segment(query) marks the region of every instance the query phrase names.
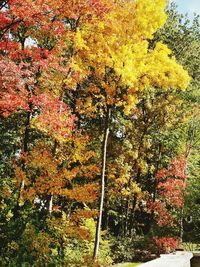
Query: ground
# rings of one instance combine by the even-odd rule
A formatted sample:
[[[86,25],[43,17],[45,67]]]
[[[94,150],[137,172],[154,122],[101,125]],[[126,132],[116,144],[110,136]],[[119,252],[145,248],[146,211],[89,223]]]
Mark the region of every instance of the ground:
[[[142,263],[125,263],[123,264],[118,264],[114,266],[116,267],[134,267],[139,265]]]

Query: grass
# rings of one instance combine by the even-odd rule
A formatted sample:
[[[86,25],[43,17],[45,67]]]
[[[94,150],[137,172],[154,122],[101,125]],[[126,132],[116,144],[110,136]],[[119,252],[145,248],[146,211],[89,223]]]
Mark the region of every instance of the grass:
[[[133,267],[138,266],[142,263],[123,263],[125,264],[119,264],[115,266],[117,267]]]
[[[127,263],[129,264],[124,264],[123,267],[134,267],[140,265],[140,263]]]

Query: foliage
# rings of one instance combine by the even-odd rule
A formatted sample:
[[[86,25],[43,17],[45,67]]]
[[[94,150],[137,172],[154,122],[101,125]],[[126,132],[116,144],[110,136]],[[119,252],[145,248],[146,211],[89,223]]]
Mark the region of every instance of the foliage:
[[[127,237],[120,239],[114,239],[112,242],[112,247],[113,258],[115,262],[131,262],[135,261],[136,262],[140,261],[145,262],[154,259],[157,255],[157,246],[155,249],[155,244],[152,243],[152,241],[149,236],[135,236],[133,237]]]
[[[178,246],[179,242],[176,238],[170,237],[165,237],[157,238],[159,237],[154,237],[153,240],[155,243],[159,251],[158,250],[158,254],[163,253],[169,253],[173,251],[175,251],[175,250]]]
[[[124,239],[117,240],[117,239],[112,241],[112,249],[114,258],[112,259],[116,262],[130,262],[132,261],[134,257],[135,243],[133,239],[127,238],[122,238]]]
[[[165,13],[166,1],[128,0],[124,1],[84,0],[69,1],[59,0],[2,0],[0,4],[0,81],[1,85],[0,100],[0,194],[0,256],[0,266],[94,266],[110,264],[114,261],[131,260],[150,251],[146,241],[154,237],[155,244],[164,252],[175,248],[176,242],[172,237],[178,237],[181,215],[178,209],[182,208],[185,217],[193,216],[193,223],[183,222],[186,231],[183,237],[188,240],[189,232],[197,233],[199,229],[199,210],[197,194],[199,190],[199,144],[198,140],[199,126],[199,27],[197,17],[191,25],[177,14],[173,6]],[[98,262],[94,262],[92,257],[101,186],[103,145],[106,124],[109,129],[105,175],[105,194]],[[188,183],[188,193],[184,192]],[[108,110],[110,115],[107,121]]]
[[[188,242],[183,242],[182,244],[182,248],[186,251],[198,251],[200,247],[199,244],[192,243]]]

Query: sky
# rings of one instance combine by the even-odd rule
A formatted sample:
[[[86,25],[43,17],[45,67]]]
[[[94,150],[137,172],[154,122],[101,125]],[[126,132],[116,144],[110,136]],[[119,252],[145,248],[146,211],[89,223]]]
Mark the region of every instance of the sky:
[[[171,0],[172,3],[172,1],[176,3],[178,7],[178,11],[180,11],[182,13],[188,13],[189,17],[190,18],[194,17],[193,16],[194,11],[196,14],[200,15],[200,0]]]

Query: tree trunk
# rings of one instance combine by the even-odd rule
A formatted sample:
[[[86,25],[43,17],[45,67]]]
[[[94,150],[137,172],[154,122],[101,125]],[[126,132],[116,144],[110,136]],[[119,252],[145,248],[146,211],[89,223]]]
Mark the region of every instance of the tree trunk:
[[[108,214],[108,202],[107,193],[105,190],[104,204],[104,208],[102,216],[102,228],[103,230],[107,230],[108,228],[109,215]],[[105,189],[107,184],[105,180]]]
[[[99,217],[97,222],[96,231],[95,241],[94,248],[93,259],[96,260],[98,256],[99,247],[100,237],[101,227],[102,219],[103,207],[104,203],[105,187],[105,179],[106,163],[106,159],[107,147],[109,132],[109,126],[110,112],[111,112],[109,107],[107,107],[105,122],[104,134],[102,148],[102,160],[101,179],[101,189],[100,202]]]
[[[27,153],[28,151],[29,135],[30,127],[31,113],[29,112],[27,112],[27,118],[26,122],[25,127],[24,137],[22,147],[22,153]],[[25,182],[23,179],[21,183],[20,194],[18,195],[20,195],[22,190],[23,190],[25,186]],[[25,170],[25,164],[23,159],[22,165],[22,169]],[[20,196],[19,197],[20,199]]]
[[[27,117],[25,125],[24,140],[23,138],[22,151],[23,153],[27,153],[28,151],[29,136],[30,132],[30,123],[32,116],[32,112],[30,111],[27,112]],[[32,90],[26,83],[26,89],[28,93],[29,99],[32,97]],[[25,185],[25,181],[23,180],[21,184],[20,194],[23,189],[24,189]],[[28,105],[30,110],[32,110],[32,104],[30,100],[28,103]],[[25,170],[25,164],[24,159],[22,165],[23,170]],[[24,44],[25,40],[24,38],[24,42],[20,43],[22,44],[22,50],[24,50]]]
[[[52,192],[49,203],[49,214],[51,215],[53,208],[53,198],[54,196]]]
[[[107,189],[108,179],[109,178],[105,177],[105,192],[104,203],[104,207],[102,217],[102,230],[108,230],[109,224],[109,204],[108,191]]]
[[[54,195],[52,192],[51,195],[49,203],[49,212],[50,216],[53,210],[53,205]],[[54,145],[52,150],[52,154],[54,158],[55,156],[58,144],[57,140],[55,138],[54,143]]]

